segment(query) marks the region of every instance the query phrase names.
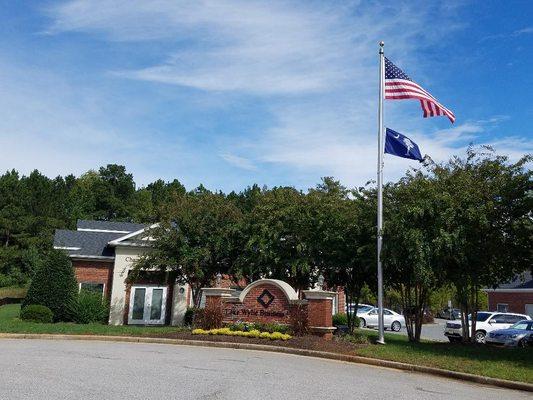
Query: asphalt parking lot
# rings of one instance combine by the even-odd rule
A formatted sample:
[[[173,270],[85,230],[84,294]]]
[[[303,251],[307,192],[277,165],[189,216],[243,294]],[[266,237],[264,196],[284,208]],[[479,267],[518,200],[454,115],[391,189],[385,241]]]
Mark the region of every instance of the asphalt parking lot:
[[[352,399],[379,400],[387,398],[400,399],[506,400],[531,399],[528,393],[480,385],[422,374],[358,364],[276,353],[230,349],[151,344],[89,341],[17,340],[0,339],[0,400],[51,399],[55,400],[180,399],[222,399],[241,400],[258,399],[325,400]]]
[[[443,319],[435,319],[435,322],[430,324],[424,324],[422,328],[421,337],[423,339],[434,341],[443,342],[447,342],[448,340],[444,335],[444,330],[447,320]],[[407,336],[407,331],[405,327],[401,327],[403,328],[398,332],[395,332],[388,330],[385,332],[401,335]],[[377,330],[377,328],[364,328],[367,329],[372,329]]]

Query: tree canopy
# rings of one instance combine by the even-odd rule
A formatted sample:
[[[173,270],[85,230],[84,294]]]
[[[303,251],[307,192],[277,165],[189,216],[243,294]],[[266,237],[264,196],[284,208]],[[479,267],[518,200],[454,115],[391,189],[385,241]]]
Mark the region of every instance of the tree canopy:
[[[35,171],[25,177],[13,170],[0,176],[0,286],[26,283],[38,265],[43,253],[50,252],[53,232],[57,228],[74,228],[77,219],[119,220],[146,223],[161,222],[153,231],[154,249],[138,263],[138,269],[155,267],[167,271],[171,270],[178,281],[190,283],[197,300],[200,287],[211,285],[218,273],[231,275],[239,286],[241,278],[247,282],[263,277],[284,279],[297,289],[312,288],[320,274],[324,275],[328,287],[343,287],[349,303],[358,303],[362,296],[370,298],[375,287],[376,243],[376,187],[371,183],[361,188],[347,188],[330,176],[325,178],[315,187],[303,192],[292,187],[265,188],[253,185],[240,192],[225,193],[209,191],[204,185],[188,191],[178,180],[167,182],[160,180],[138,188],[124,166],[108,165],[76,177],[72,175],[51,179]],[[408,172],[399,181],[387,183],[384,192],[384,277],[391,296],[399,299],[407,321],[411,340],[419,340],[422,315],[438,288],[452,288],[465,315],[480,308],[479,289],[497,285],[532,266],[533,188],[529,155],[515,162],[488,149],[470,149],[464,158],[456,157],[439,164],[432,163]]]

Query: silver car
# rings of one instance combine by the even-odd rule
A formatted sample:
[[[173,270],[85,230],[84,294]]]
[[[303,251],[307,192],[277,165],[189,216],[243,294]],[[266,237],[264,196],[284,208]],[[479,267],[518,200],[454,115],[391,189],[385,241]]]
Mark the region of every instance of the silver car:
[[[489,333],[484,341],[488,344],[509,346],[516,347],[516,346],[525,347],[532,344],[533,340],[533,321],[529,320],[523,320],[516,323],[507,329],[496,330]]]
[[[400,331],[405,325],[405,321],[404,316],[393,311],[389,309],[383,308],[384,328],[389,329],[396,332]],[[357,315],[360,321],[360,327],[378,327],[378,309],[374,307],[364,308],[358,310]]]

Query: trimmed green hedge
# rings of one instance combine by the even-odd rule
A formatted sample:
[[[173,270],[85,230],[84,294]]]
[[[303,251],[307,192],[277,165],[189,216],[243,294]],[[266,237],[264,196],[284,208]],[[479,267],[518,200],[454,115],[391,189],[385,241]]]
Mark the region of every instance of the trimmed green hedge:
[[[53,312],[49,308],[45,306],[32,304],[25,307],[21,309],[20,316],[22,320],[35,322],[46,323],[51,323],[53,319]]]
[[[333,324],[334,326],[347,325],[348,325],[348,319],[346,314],[342,313],[336,313],[338,314],[334,314],[332,318]]]

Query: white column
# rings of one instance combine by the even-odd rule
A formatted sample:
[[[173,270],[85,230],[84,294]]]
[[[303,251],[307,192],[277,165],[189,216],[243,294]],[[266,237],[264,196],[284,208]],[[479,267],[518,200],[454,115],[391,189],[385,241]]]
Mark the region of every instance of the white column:
[[[124,318],[126,299],[126,285],[125,281],[128,275],[128,273],[132,268],[134,261],[146,250],[134,247],[123,247],[117,246],[115,249],[115,260],[113,274],[112,289],[110,303],[109,325],[124,325]]]
[[[177,283],[174,284],[172,304],[171,317],[171,325],[175,326],[179,326],[183,325],[185,313],[188,307],[187,300],[187,294],[189,290],[189,284],[181,285]]]

